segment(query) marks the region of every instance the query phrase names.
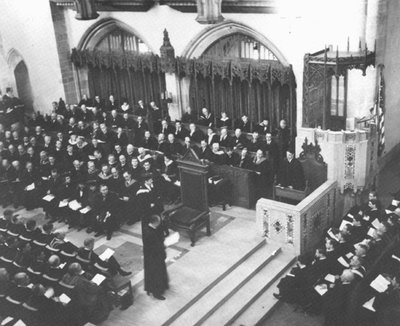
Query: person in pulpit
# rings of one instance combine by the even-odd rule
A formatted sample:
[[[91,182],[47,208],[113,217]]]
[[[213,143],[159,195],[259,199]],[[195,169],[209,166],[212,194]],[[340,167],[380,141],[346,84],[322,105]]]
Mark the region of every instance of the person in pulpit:
[[[279,168],[278,177],[278,185],[289,188],[299,190],[304,190],[305,186],[305,178],[303,169],[301,164],[294,156],[294,150],[288,150],[286,154],[286,158],[282,161]]]
[[[148,219],[146,227],[142,229],[143,235],[143,246],[144,268],[144,288],[148,295],[152,294],[157,300],[165,300],[164,293],[169,287],[168,284],[168,275],[165,261],[166,255],[164,244],[164,234],[161,225],[161,218],[157,215],[151,215]]]
[[[226,164],[226,155],[223,150],[220,149],[220,145],[218,143],[214,143],[212,146],[212,151],[210,157],[210,161],[220,165]]]
[[[272,175],[272,170],[270,165],[265,156],[263,151],[260,148],[256,153],[256,154],[253,160],[253,164],[252,169],[256,172],[257,176],[255,179],[256,195],[257,199],[262,198],[270,198],[271,196],[273,180]]]
[[[250,157],[248,154],[248,149],[245,147],[244,147],[241,152],[236,166],[240,168],[246,169],[250,170],[252,167],[252,162]]]

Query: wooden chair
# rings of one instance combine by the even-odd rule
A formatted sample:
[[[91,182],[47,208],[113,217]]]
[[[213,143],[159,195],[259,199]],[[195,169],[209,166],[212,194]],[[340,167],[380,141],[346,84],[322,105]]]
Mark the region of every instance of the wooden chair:
[[[196,239],[196,232],[205,227],[208,237],[211,233],[210,228],[210,216],[208,202],[207,190],[208,180],[207,181],[208,166],[199,160],[194,150],[190,149],[186,153],[182,159],[177,161],[180,172],[181,194],[182,204],[170,210],[164,211],[163,214],[168,226],[174,229],[188,232],[191,242],[191,246],[194,246]]]
[[[276,180],[273,187],[273,199],[283,199],[292,202],[299,202],[302,200],[321,185],[327,180],[327,165],[320,154],[321,150],[316,140],[316,144],[309,143],[306,137],[302,147],[303,149],[298,158],[303,168],[305,179],[305,189],[301,190],[291,189],[286,187],[278,186]]]

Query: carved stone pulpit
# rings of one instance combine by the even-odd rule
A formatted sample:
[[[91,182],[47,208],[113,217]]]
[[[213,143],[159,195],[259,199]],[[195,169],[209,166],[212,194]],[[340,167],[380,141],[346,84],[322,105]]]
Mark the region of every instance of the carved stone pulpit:
[[[210,235],[210,216],[209,211],[207,190],[208,182],[207,176],[209,166],[199,159],[194,150],[190,148],[183,157],[182,159],[178,160],[178,167],[180,171],[180,183],[182,204],[175,208],[164,212],[167,221],[171,228],[181,230],[187,231],[191,240],[191,245],[195,245],[195,235],[197,230],[205,227],[208,235]]]
[[[197,9],[198,15],[196,19],[199,23],[206,24],[214,24],[223,21],[223,17],[221,13],[222,11],[221,7],[222,3],[222,0],[197,0]]]

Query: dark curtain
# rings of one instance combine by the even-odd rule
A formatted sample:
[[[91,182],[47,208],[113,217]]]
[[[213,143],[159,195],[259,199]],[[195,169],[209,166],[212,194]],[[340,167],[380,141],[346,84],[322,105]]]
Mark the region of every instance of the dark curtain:
[[[131,69],[115,69],[107,68],[101,69],[98,67],[89,66],[89,73],[88,73],[90,96],[93,97],[97,95],[104,99],[108,98],[111,93],[117,100],[127,99],[131,105],[135,105],[140,99],[147,103],[151,101],[155,101],[157,105],[161,105],[160,101],[162,92],[164,92],[166,88],[165,83],[165,77],[164,73],[151,72],[150,70],[146,69],[138,71]]]

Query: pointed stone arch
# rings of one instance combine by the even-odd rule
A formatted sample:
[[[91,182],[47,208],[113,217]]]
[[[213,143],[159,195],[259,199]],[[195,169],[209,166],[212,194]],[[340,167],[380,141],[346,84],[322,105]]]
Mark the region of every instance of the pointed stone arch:
[[[157,53],[157,50],[153,48],[140,32],[131,26],[113,18],[106,18],[97,22],[88,29],[83,35],[77,47],[78,51],[79,50],[93,49],[106,35],[110,33],[117,28],[121,29],[125,31],[134,35],[147,45],[146,46],[154,53]]]
[[[199,58],[213,43],[222,38],[236,33],[240,33],[253,38],[258,41],[270,50],[276,57],[282,65],[289,66],[289,62],[281,51],[269,39],[259,32],[244,24],[233,21],[225,21],[217,25],[207,28],[199,33],[187,46],[182,53],[182,56],[188,58]]]
[[[16,49],[13,48],[9,50],[9,51],[7,54],[6,59],[8,66],[11,71],[14,71],[18,64],[22,61],[24,61],[23,57],[21,55]]]

